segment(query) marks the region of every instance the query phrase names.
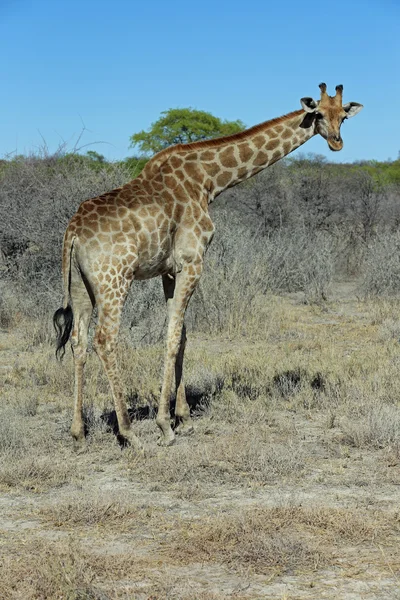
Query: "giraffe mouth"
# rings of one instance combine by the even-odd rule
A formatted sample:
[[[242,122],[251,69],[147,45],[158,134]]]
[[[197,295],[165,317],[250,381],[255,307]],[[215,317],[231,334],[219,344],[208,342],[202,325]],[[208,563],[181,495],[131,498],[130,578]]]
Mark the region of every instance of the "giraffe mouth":
[[[332,139],[328,139],[328,145],[331,151],[340,151],[343,147],[343,142],[341,139],[337,141]]]

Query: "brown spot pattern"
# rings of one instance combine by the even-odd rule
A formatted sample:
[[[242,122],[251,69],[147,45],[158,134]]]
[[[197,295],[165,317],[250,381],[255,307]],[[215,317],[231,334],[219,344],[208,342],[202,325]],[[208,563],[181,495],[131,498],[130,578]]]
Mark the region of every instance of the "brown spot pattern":
[[[200,158],[203,161],[211,161],[215,160],[215,151],[208,150],[201,153]]]
[[[238,146],[239,154],[240,158],[242,162],[246,162],[250,160],[253,156],[254,152],[250,147],[248,144],[241,144]],[[256,146],[259,147],[261,146]]]
[[[182,158],[178,155],[172,155],[170,159],[170,163],[173,168],[175,169],[181,166],[183,162]]]
[[[266,146],[267,150],[273,150],[279,146],[280,144],[280,140],[277,138],[269,141]]]
[[[253,141],[254,145],[259,149],[266,143],[266,137],[265,137],[261,135],[258,135],[254,137],[252,141]]]
[[[292,137],[293,133],[289,128],[285,128],[281,135],[281,139],[286,140]]]
[[[266,165],[268,162],[268,154],[264,152],[259,152],[256,158],[253,162],[253,163],[255,166],[259,166]]]
[[[276,150],[272,156],[272,159],[274,162],[278,160],[282,155],[281,151],[278,150],[277,152]]]
[[[230,146],[223,150],[219,153],[219,157],[222,165],[227,168],[233,168],[238,166],[237,163],[236,159],[234,155],[234,146]]]
[[[220,166],[216,163],[215,162],[213,163],[206,164],[205,163],[204,168],[208,175],[209,175],[212,177],[213,177],[221,170]]]
[[[233,176],[234,175],[229,172],[225,172],[221,174],[220,174],[217,179],[217,185],[222,188],[223,188],[228,185],[231,181]]]

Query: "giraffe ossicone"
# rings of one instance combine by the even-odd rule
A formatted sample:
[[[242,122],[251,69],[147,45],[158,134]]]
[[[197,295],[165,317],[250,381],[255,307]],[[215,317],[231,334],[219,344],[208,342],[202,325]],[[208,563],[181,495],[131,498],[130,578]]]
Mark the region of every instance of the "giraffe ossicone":
[[[54,324],[58,333],[57,353],[62,352],[70,336],[75,369],[74,410],[71,434],[78,443],[84,440],[82,387],[87,351],[89,322],[94,306],[98,307],[98,322],[94,339],[94,347],[107,374],[115,406],[120,434],[137,449],[143,446],[132,430],[117,364],[117,340],[122,309],[132,281],[161,276],[168,312],[167,344],[162,387],[156,421],[161,431],[160,444],[171,445],[175,437],[170,418],[170,400],[175,391],[176,397],[175,415],[183,432],[192,432],[189,407],[186,400],[182,371],[186,336],[184,317],[189,300],[202,274],[204,256],[214,234],[214,227],[207,207],[221,192],[254,175],[282,158],[319,133],[327,141],[331,150],[340,150],[343,146],[340,129],[344,120],[357,114],[363,107],[357,103],[342,104],[343,86],[336,86],[336,96],[328,96],[325,84],[320,84],[321,98],[317,101],[309,97],[301,98],[301,109],[226,137],[170,147],[153,156],[139,176],[122,187],[83,202],[69,223],[64,236],[62,260],[64,291],[63,307],[54,314]]]

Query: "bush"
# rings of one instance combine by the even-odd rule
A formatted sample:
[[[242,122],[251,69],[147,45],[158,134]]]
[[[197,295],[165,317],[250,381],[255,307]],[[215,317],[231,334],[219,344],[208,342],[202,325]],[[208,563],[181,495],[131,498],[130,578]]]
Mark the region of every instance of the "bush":
[[[371,296],[391,296],[399,294],[400,290],[400,233],[385,233],[380,235],[373,240],[369,246],[366,253],[363,269],[363,289],[366,295]]]
[[[191,303],[188,316],[189,321],[193,328],[244,333],[248,328],[249,319],[253,321],[253,329],[257,329],[262,323],[254,321],[260,297],[268,293],[303,292],[307,302],[325,300],[333,277],[335,260],[334,243],[331,237],[323,232],[309,232],[305,229],[281,230],[267,237],[257,237],[248,229],[234,222],[227,226],[226,219],[223,214],[216,216],[216,234],[206,258],[203,277]],[[264,318],[260,312],[259,319]]]
[[[18,282],[18,288],[26,293],[27,312],[31,314],[41,312],[41,306],[57,305],[61,294],[61,249],[63,236],[69,220],[83,200],[93,197],[124,184],[130,178],[127,169],[120,165],[107,164],[101,169],[93,169],[88,162],[74,155],[68,155],[63,158],[56,156],[35,157],[21,157],[10,162],[2,174],[0,182],[0,247],[2,258],[0,277]]]
[[[241,215],[239,203],[233,212],[224,200],[212,213],[217,228],[215,239],[206,258],[204,275],[189,308],[188,324],[196,330],[254,334],[264,318],[259,308],[262,297],[267,293],[302,292],[308,302],[321,300],[327,297],[334,270],[335,243],[332,235],[323,231],[314,231],[285,217],[286,227],[278,227],[281,202],[290,213],[285,197],[289,180],[284,178],[284,167],[270,171],[270,175],[236,187],[235,195],[247,208]],[[18,158],[10,162],[2,171],[0,182],[0,217],[1,279],[10,281],[14,288],[19,312],[38,317],[45,313],[50,315],[61,299],[61,248],[63,235],[68,222],[81,201],[117,187],[130,179],[129,169],[121,165],[92,161],[73,155]],[[163,338],[166,320],[165,302],[160,281],[134,282],[123,315],[123,327],[135,344],[154,342]],[[283,189],[275,199],[275,216],[269,221],[267,194],[277,195],[282,181]],[[263,228],[256,227],[258,220],[257,203],[262,195]],[[0,317],[3,323],[9,323],[11,318],[3,306]]]

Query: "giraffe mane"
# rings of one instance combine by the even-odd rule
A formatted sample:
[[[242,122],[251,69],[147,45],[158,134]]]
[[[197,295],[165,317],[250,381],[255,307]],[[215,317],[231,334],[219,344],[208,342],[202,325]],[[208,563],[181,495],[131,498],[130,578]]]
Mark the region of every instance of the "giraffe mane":
[[[246,138],[249,135],[260,133],[274,126],[285,122],[300,115],[305,112],[301,109],[253,126],[240,132],[216,138],[184,144],[180,144],[174,145],[160,151],[151,158],[145,167],[151,169],[164,163],[171,154],[189,151],[216,147],[227,143],[236,142]]]

